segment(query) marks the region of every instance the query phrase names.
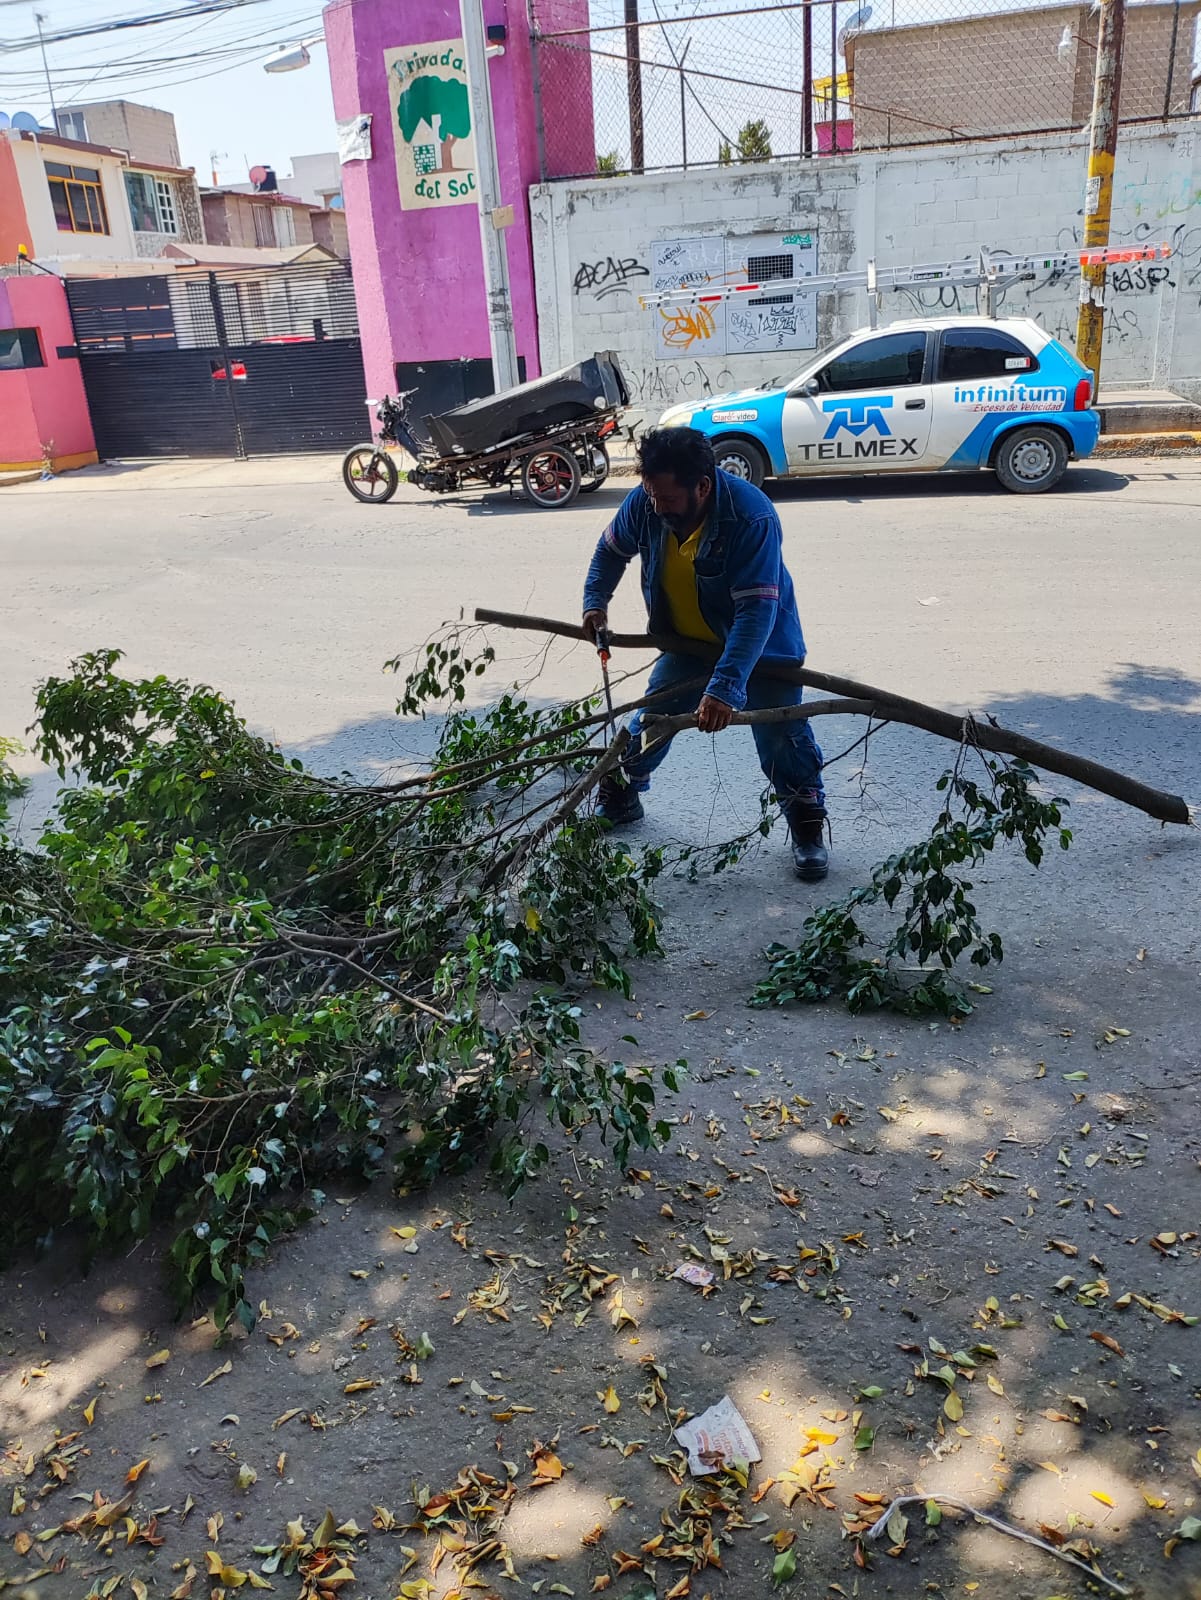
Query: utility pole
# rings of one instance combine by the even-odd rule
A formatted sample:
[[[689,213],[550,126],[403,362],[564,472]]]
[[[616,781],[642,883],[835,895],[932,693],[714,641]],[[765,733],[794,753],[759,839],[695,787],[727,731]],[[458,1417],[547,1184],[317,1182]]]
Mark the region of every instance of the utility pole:
[[[802,95],[803,101],[801,139],[801,153],[807,157],[813,154],[813,108],[814,82],[813,59],[813,29],[812,0],[803,0],[802,11],[803,76]]]
[[[477,191],[494,388],[499,392],[516,386],[520,382],[517,356],[505,232],[514,220],[513,208],[502,204],[488,68],[488,59],[481,0],[459,0],[475,147]]]
[[[624,8],[627,72],[627,88],[632,172],[641,173],[645,166],[644,125],[638,0],[624,0]]]
[[[688,167],[687,118],[686,111],[687,87],[684,66],[691,42],[691,37],[686,42],[677,63],[677,67],[679,75],[679,88],[681,125],[682,167],[686,171]]]
[[[51,111],[53,125],[56,132],[61,132],[58,120],[58,115],[44,37],[43,31],[44,15],[39,12],[34,12],[35,17]]]
[[[1115,157],[1118,133],[1126,0],[1101,0],[1085,203],[1084,250],[1095,249],[1109,245]],[[1094,373],[1094,397],[1099,390],[1104,323],[1104,298],[1107,272],[1106,265],[1082,266],[1076,347],[1078,359]]]

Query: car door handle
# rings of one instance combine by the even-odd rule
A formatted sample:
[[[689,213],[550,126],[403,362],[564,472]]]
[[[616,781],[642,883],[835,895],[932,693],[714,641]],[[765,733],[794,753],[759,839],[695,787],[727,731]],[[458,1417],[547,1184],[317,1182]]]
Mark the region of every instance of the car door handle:
[[[914,410],[923,409],[926,403],[925,399],[910,399],[905,402],[905,410]]]

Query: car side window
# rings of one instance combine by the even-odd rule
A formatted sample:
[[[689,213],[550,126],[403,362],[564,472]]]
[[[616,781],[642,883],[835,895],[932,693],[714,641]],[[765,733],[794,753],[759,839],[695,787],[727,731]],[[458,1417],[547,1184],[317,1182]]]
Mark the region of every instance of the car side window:
[[[866,340],[835,358],[817,376],[821,390],[831,392],[910,386],[922,382],[927,336],[922,330],[881,335]]]
[[[1014,373],[1038,370],[1038,360],[1026,346],[1014,336],[999,329],[985,328],[952,328],[942,334],[937,382],[961,382],[979,378],[1012,377]]]

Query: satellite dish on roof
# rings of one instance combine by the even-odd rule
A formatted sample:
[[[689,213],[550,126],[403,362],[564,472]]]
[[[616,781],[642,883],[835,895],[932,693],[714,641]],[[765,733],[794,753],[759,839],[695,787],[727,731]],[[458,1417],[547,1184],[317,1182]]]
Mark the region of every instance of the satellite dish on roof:
[[[845,56],[847,40],[851,35],[866,28],[873,14],[873,7],[869,4],[865,4],[854,13],[841,28],[838,35],[837,46],[839,54]]]
[[[30,113],[21,111],[14,114],[11,121],[12,128],[21,131],[38,132],[43,131],[37,118]]]
[[[256,165],[249,170],[249,180],[256,189],[260,187],[266,178],[268,169],[264,166],[260,165]]]
[[[11,120],[9,116],[6,112],[0,111],[0,130],[8,129],[11,125]]]

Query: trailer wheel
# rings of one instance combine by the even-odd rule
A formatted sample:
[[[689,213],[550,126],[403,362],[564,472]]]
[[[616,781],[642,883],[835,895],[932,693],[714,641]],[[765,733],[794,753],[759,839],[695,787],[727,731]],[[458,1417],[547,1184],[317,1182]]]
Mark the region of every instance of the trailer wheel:
[[[599,489],[609,475],[610,469],[610,460],[606,446],[599,440],[585,447],[586,464],[579,493],[590,494]]]
[[[534,504],[543,509],[559,509],[571,503],[580,490],[581,472],[578,460],[569,449],[548,448],[528,455],[523,462],[521,478],[523,491]]]

